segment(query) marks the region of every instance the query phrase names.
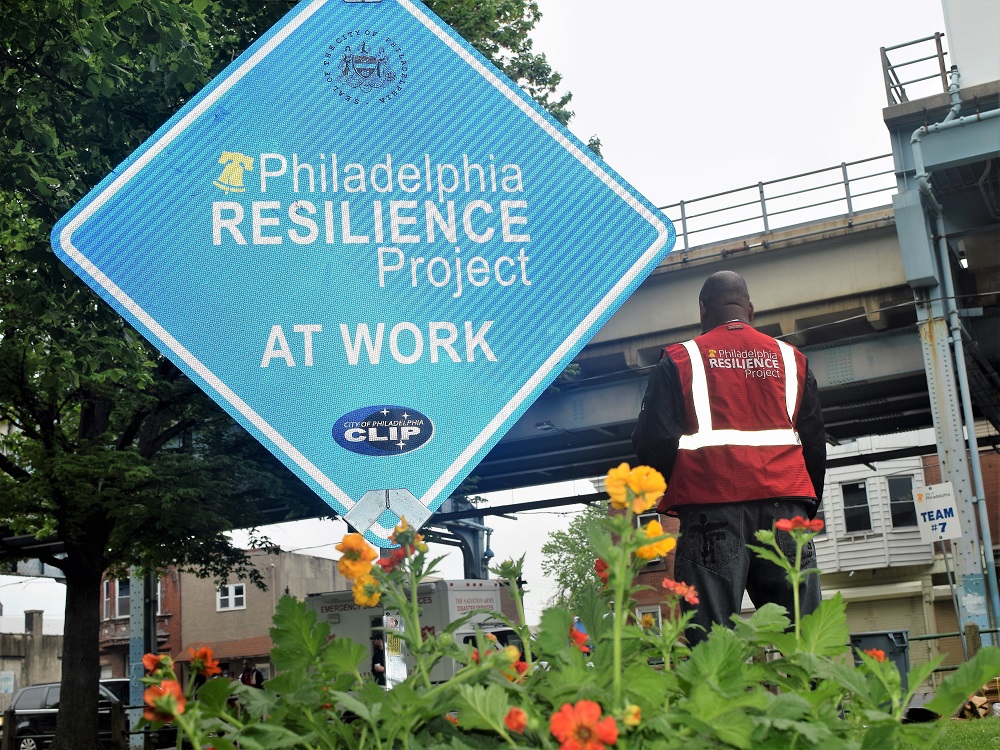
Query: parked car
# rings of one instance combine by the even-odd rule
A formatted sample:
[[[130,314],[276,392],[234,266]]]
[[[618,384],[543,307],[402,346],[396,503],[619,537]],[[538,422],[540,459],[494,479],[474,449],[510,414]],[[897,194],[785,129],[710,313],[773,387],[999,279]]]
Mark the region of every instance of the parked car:
[[[43,750],[49,746],[54,738],[60,701],[61,683],[44,683],[20,688],[15,692],[10,705],[13,715],[12,725],[4,726],[0,717],[0,738],[9,731],[14,735],[13,750]],[[98,730],[100,743],[107,748],[112,746],[113,721],[112,717],[113,709],[128,707],[128,679],[101,680],[98,703]],[[176,747],[176,728],[167,725],[153,734],[153,746],[159,748]],[[127,731],[129,722],[126,716],[121,726]]]
[[[3,734],[11,732],[15,738],[12,746],[16,750],[41,750],[48,747],[54,738],[59,707],[61,687],[60,683],[48,683],[23,687],[15,692],[10,705],[13,714],[12,723],[3,727]],[[104,686],[99,686],[98,729],[100,742],[106,746],[110,746],[112,738],[112,707],[121,704],[113,693]]]

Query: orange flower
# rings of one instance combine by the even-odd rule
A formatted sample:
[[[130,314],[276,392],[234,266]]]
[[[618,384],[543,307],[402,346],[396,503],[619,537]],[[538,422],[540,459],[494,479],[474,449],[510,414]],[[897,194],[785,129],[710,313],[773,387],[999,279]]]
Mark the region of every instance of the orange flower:
[[[614,468],[609,471],[605,480],[605,490],[608,494],[612,508],[623,510],[628,505],[627,493],[628,480],[630,472],[630,468],[628,464],[623,462],[616,468]]]
[[[672,537],[666,537],[650,544],[641,546],[635,554],[641,559],[648,560],[658,557],[663,557],[676,547],[676,539]],[[644,526],[645,535],[647,539],[653,539],[664,535],[663,529],[659,521],[653,520]]]
[[[527,727],[527,722],[528,718],[526,712],[518,707],[511,707],[504,718],[504,723],[507,728],[513,732],[520,734],[524,732]]]
[[[379,555],[372,546],[368,544],[362,535],[357,533],[349,533],[344,538],[335,548],[342,553],[342,557],[338,560],[338,569],[342,576],[352,580],[366,574],[370,576],[371,564]]]
[[[684,599],[691,605],[697,605],[699,601],[695,587],[669,578],[664,578],[661,583],[662,586],[668,593]]]
[[[352,586],[352,592],[355,604],[364,607],[374,607],[378,605],[381,595],[377,580],[370,573],[365,575],[360,575],[356,577]]]
[[[143,656],[142,662],[144,667],[149,674],[152,674],[158,670],[166,668],[170,666],[170,657],[165,654],[158,654],[148,653]]]
[[[191,669],[207,677],[211,677],[221,673],[221,669],[217,660],[213,658],[213,652],[210,647],[204,646],[196,650],[193,648],[189,648],[189,652],[191,663]]]
[[[181,685],[175,680],[164,680],[161,684],[149,686],[144,692],[144,698],[145,706],[143,716],[148,721],[168,722],[185,711],[186,700]]]
[[[550,719],[550,731],[560,743],[560,750],[604,750],[605,746],[616,744],[618,737],[618,727],[613,717],[601,717],[602,710],[599,704],[588,700],[579,700],[574,707],[567,702]]]
[[[884,662],[886,658],[885,652],[883,650],[874,648],[864,650],[864,653],[870,656],[878,662]]]
[[[574,645],[576,645],[579,650],[585,654],[590,654],[590,649],[586,644],[589,636],[585,633],[572,626],[571,625],[569,633],[570,638]]]
[[[602,583],[606,585],[609,579],[609,567],[606,561],[599,557],[595,562],[594,569],[596,575]]]
[[[400,523],[394,528],[394,532],[390,537],[391,541],[403,548],[405,556],[409,556],[417,551],[423,552],[427,552],[427,547],[424,541],[424,537],[411,527],[404,517],[400,517]]]
[[[797,516],[790,519],[779,519],[775,524],[776,529],[781,531],[790,532],[794,529],[800,529],[812,532],[819,532],[823,530],[824,526],[824,521],[820,519],[809,520],[801,516]]]
[[[647,466],[639,466],[630,471],[627,480],[628,485],[635,496],[632,502],[632,511],[637,514],[645,512],[656,502],[666,489],[666,483],[661,473]]]

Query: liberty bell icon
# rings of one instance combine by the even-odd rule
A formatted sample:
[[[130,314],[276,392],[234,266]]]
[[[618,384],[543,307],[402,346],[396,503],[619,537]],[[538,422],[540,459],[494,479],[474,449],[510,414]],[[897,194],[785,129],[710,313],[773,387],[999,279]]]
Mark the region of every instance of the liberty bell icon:
[[[217,187],[223,190],[227,195],[231,192],[245,192],[243,181],[243,171],[253,171],[253,159],[239,152],[222,151],[217,163],[224,165],[221,174],[213,183]]]

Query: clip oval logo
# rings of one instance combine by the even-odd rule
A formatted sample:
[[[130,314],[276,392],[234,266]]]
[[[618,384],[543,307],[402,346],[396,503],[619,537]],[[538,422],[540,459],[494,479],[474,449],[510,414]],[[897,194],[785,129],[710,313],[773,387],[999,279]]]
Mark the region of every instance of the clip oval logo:
[[[427,443],[433,435],[433,424],[428,417],[414,409],[400,406],[384,405],[364,407],[352,411],[338,419],[332,430],[332,436],[337,444],[354,453],[371,456],[398,455],[414,451]]]

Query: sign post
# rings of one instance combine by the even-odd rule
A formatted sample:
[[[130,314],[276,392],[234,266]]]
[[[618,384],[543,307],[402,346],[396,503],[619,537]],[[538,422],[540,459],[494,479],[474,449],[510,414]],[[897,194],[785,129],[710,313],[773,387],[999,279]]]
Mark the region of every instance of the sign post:
[[[420,526],[672,248],[676,234],[669,220],[419,2],[314,0],[302,2],[205,88],[64,217],[53,230],[53,248],[74,271],[369,540],[383,547],[401,515]]]

